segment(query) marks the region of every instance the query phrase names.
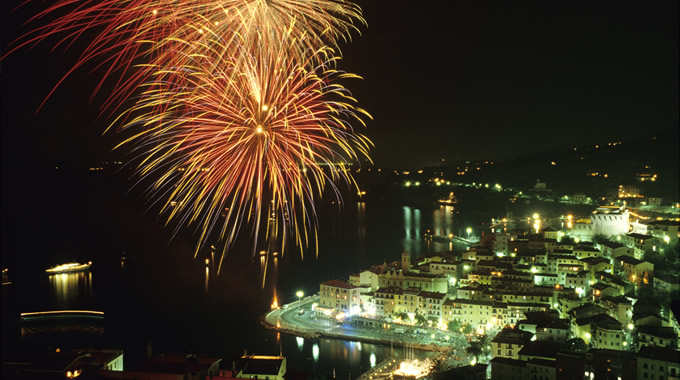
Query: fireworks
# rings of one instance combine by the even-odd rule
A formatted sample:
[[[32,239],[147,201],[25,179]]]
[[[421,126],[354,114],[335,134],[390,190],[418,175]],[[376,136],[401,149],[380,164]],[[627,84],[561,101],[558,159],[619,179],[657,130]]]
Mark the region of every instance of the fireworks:
[[[25,46],[32,46],[54,36],[59,40],[52,49],[67,48],[76,40],[92,36],[79,58],[62,80],[87,63],[92,61],[105,72],[95,91],[99,91],[105,80],[115,80],[115,87],[103,106],[117,109],[116,105],[129,98],[139,85],[147,81],[154,71],[165,68],[181,66],[186,55],[176,53],[176,41],[200,41],[207,34],[218,36],[226,45],[224,54],[235,55],[235,51],[272,46],[281,41],[284,35],[294,43],[289,44],[289,53],[304,57],[306,50],[315,50],[326,45],[337,48],[338,40],[349,40],[352,31],[359,31],[354,23],[365,24],[358,6],[343,0],[58,0],[28,21],[34,23],[55,14],[62,15],[26,34],[17,41],[11,52]],[[153,70],[137,70],[136,66],[143,63],[153,65]]]
[[[119,114],[111,127],[132,133],[118,146],[132,146],[138,175],[151,182],[147,193],[174,227],[195,226],[199,235],[195,253],[215,238],[223,242],[223,255],[245,225],[250,225],[254,252],[262,237],[283,234],[282,247],[288,234],[300,250],[316,239],[316,214],[314,203],[329,185],[339,197],[336,182],[354,183],[346,165],[362,158],[369,159],[370,141],[351,126],[371,116],[355,105],[356,101],[339,80],[359,77],[337,70],[339,39],[347,39],[354,28],[353,19],[363,23],[359,7],[340,0],[192,0],[116,0],[93,1],[60,0],[35,18],[40,18],[62,9],[69,9],[68,13],[23,38],[21,45],[36,43],[54,34],[63,35],[62,44],[78,37],[85,27],[101,30],[84,51],[72,70],[92,60],[106,69],[102,81],[115,77],[117,84],[104,106],[115,108],[118,100],[135,95],[134,105]]]
[[[154,174],[153,199],[165,199],[163,210],[169,220],[177,219],[180,225],[198,223],[200,234],[198,248],[204,245],[213,229],[219,228],[219,238],[230,244],[244,221],[252,222],[256,242],[263,221],[276,220],[293,236],[298,246],[306,245],[314,228],[315,214],[313,200],[319,196],[327,183],[331,185],[340,179],[351,181],[351,176],[344,165],[335,165],[368,156],[369,140],[353,131],[350,120],[361,121],[366,112],[353,106],[354,101],[346,89],[334,81],[352,75],[332,70],[335,60],[329,47],[312,52],[301,61],[289,54],[284,42],[275,50],[260,50],[253,55],[236,59],[216,53],[197,55],[185,66],[159,73],[130,112],[130,121],[123,127],[141,131],[121,144],[135,143],[140,161],[139,170],[142,175]],[[167,77],[183,79],[180,84],[167,82]],[[312,62],[320,62],[310,69]]]

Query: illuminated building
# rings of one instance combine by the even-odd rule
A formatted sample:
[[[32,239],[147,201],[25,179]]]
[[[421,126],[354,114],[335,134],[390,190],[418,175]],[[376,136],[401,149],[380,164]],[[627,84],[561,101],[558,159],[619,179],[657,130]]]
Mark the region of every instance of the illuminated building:
[[[355,286],[338,280],[330,280],[320,284],[320,306],[332,308],[337,311],[350,315],[357,314],[360,310],[361,295],[360,292],[361,288]]]
[[[611,273],[613,269],[613,265],[611,264],[610,260],[602,257],[587,257],[589,258],[584,258],[580,260],[585,270],[591,273],[591,279],[594,279],[594,274],[597,272],[607,272]]]
[[[625,340],[625,335],[622,328],[622,324],[620,322],[608,315],[599,315],[594,317],[591,325],[592,343],[593,347],[598,348],[617,350],[621,350],[624,348],[623,343]]]
[[[632,303],[627,297],[623,296],[618,296],[614,297],[603,297],[600,301],[601,305],[607,308],[610,315],[616,319],[624,325],[628,325],[631,321],[632,317]]]
[[[623,236],[621,240],[623,244],[629,247],[634,249],[635,255],[637,258],[643,257],[644,253],[649,253],[657,251],[658,242],[656,237],[650,235],[635,233],[630,233]]]
[[[608,241],[600,244],[604,258],[605,257],[614,259],[621,256],[633,256],[634,252],[633,248],[627,247],[621,243]]]
[[[618,268],[624,273],[626,280],[637,285],[638,286],[643,283],[648,285],[654,271],[654,264],[646,261],[643,261],[631,256],[621,256],[617,258],[615,263]]]
[[[602,256],[601,251],[593,246],[585,245],[576,245],[572,250],[573,254],[580,259],[589,258],[598,258]]]
[[[599,206],[591,216],[592,236],[600,234],[607,236],[613,236],[628,233],[629,229],[629,211],[623,207],[613,206]]]
[[[669,244],[673,244],[677,243],[680,236],[680,221],[676,220],[658,220],[647,223],[647,233],[648,233]]]
[[[492,353],[494,358],[499,357],[514,359],[519,359],[519,352],[525,345],[529,343],[534,334],[530,332],[524,331],[517,329],[505,328],[498,333],[492,340]]]
[[[419,306],[419,310],[429,319],[435,321],[439,320],[442,316],[442,308],[447,295],[444,293],[420,291],[417,296],[418,296]]]
[[[412,288],[433,292],[447,293],[448,289],[448,280],[446,276],[423,273],[415,273],[411,272],[405,273],[400,270],[391,270],[379,275],[379,287],[391,287],[395,286],[400,287],[403,289]]]

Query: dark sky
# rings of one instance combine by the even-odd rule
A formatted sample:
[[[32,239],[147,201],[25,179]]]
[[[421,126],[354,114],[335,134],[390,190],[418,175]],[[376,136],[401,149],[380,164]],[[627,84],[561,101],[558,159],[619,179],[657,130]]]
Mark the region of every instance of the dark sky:
[[[364,80],[345,83],[375,119],[364,132],[375,142],[374,159],[377,166],[417,166],[468,159],[509,157],[541,150],[627,139],[678,125],[678,10],[676,1],[537,1],[533,2],[361,0],[368,26],[348,45],[343,45],[344,59],[339,68],[364,76]],[[99,137],[108,120],[97,117],[100,98],[88,102],[98,76],[83,71],[70,78],[36,115],[38,105],[75,58],[75,51],[49,53],[50,44],[14,53],[1,64],[3,161],[23,154],[26,160],[60,160],[83,161],[106,156],[116,136]],[[30,15],[31,9],[10,13],[12,1],[2,1],[2,47],[5,52],[9,42],[30,28],[20,26]]]

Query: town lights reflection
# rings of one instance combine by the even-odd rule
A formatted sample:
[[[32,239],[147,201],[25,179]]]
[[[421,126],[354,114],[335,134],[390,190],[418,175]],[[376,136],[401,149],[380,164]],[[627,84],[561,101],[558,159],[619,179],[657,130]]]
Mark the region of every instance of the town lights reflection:
[[[302,351],[304,346],[304,338],[302,337],[296,337],[296,339],[297,345],[299,350]]]
[[[366,206],[365,202],[357,202],[357,226],[358,230],[357,232],[359,238],[366,238]]]
[[[375,367],[376,363],[376,357],[374,353],[371,353],[369,359],[371,368]]]
[[[315,343],[312,348],[312,352],[313,358],[315,362],[318,362],[319,358],[319,347],[317,343]]]
[[[209,284],[209,275],[210,275],[209,271],[209,267],[207,265],[205,268],[205,292],[209,291],[208,290]]]

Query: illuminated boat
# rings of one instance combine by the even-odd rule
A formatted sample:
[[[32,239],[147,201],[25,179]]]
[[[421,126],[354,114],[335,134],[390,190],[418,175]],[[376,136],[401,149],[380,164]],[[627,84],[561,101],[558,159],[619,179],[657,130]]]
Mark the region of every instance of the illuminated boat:
[[[91,261],[85,264],[75,263],[68,263],[60,265],[48,269],[45,271],[49,274],[71,273],[75,272],[86,271],[90,269],[92,263]]]

